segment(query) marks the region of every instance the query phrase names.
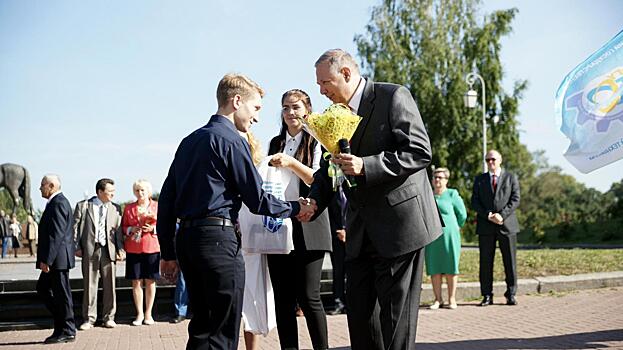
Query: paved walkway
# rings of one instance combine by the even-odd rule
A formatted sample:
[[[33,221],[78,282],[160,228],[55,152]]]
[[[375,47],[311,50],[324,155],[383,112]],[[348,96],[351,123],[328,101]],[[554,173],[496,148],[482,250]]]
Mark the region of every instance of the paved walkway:
[[[476,307],[477,301],[461,303],[457,310],[434,310],[422,309],[420,313],[417,344],[418,350],[431,350],[454,349],[461,350],[528,349],[623,349],[623,287],[616,287],[549,295],[527,295],[518,297],[519,305],[514,307],[495,305],[484,308]],[[0,332],[0,349],[117,349],[121,350],[160,349],[185,349],[187,321],[178,325],[161,322],[153,326],[133,327],[123,324],[112,330],[97,327],[88,331],[79,332],[76,342],[62,345],[44,345],[40,343],[52,330],[31,330]],[[349,340],[345,316],[328,316],[329,342],[331,349],[342,350],[349,349]],[[303,317],[299,318],[299,332],[302,350],[311,348]],[[278,349],[277,333],[273,330],[267,338],[262,339],[262,349]],[[497,298],[496,302],[502,302],[504,298]],[[240,349],[244,349],[241,338]]]

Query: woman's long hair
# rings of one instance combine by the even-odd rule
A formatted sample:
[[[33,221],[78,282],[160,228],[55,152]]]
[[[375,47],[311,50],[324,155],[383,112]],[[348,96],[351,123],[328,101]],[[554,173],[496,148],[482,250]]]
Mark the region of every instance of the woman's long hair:
[[[304,130],[302,130],[302,138],[298,148],[293,157],[303,164],[311,168],[314,160],[313,157],[316,140],[308,133]],[[301,101],[307,110],[307,114],[312,112],[312,107],[311,100],[308,94],[302,90],[298,89],[293,89],[285,92],[282,96],[281,103],[283,104],[286,98],[293,96]],[[281,127],[279,135],[270,143],[277,142],[277,148],[279,151],[283,151],[285,147],[286,135],[288,127],[281,115]]]

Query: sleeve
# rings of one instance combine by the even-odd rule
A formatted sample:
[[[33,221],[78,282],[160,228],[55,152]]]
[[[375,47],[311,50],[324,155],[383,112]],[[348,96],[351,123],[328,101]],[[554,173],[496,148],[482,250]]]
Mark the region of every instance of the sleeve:
[[[174,240],[176,228],[176,211],[175,206],[176,194],[175,165],[175,159],[170,167],[168,175],[164,182],[160,193],[157,220],[158,239],[160,246],[162,260],[170,261],[176,259],[176,255],[174,245]]]
[[[504,220],[513,213],[515,209],[519,206],[520,202],[520,190],[518,180],[514,174],[510,174],[511,176],[511,192],[510,197],[508,202],[500,212],[499,212]]]
[[[82,250],[81,241],[81,234],[82,234],[81,230],[82,226],[81,224],[83,213],[83,208],[86,202],[82,201],[76,204],[73,215],[74,219],[73,230],[74,235],[73,239],[75,248],[77,250]]]
[[[406,88],[401,86],[394,93],[392,97],[389,115],[389,126],[395,142],[395,150],[387,150],[375,155],[363,157],[364,167],[364,174],[366,186],[372,186],[414,173],[425,168],[431,163],[432,153],[428,135],[414,99]]]
[[[309,191],[308,197],[314,199],[318,207],[317,214],[318,215],[324,211],[324,209],[328,207],[331,200],[334,194],[332,183],[332,179],[328,175],[328,161],[322,159],[320,163],[320,168],[314,174],[314,179]]]
[[[130,221],[131,211],[131,207],[133,206],[129,204],[125,206],[122,217],[121,224],[121,231],[123,235],[129,235],[129,231],[133,225]]]
[[[454,213],[456,217],[459,227],[463,227],[465,223],[467,216],[466,208],[464,204],[463,200],[457,190],[453,190],[452,202]]]
[[[115,227],[116,227],[115,234],[116,245],[117,251],[121,251],[125,250],[124,243],[124,237],[122,229],[122,222],[121,207],[117,204],[113,203],[114,208],[117,212],[117,221]]]
[[[46,258],[42,259],[48,266],[52,266],[66,238],[63,236],[63,232],[68,232],[66,231],[71,223],[67,222],[71,217],[71,208],[68,204],[67,206],[56,204],[55,212],[52,214],[49,233],[50,241],[48,254]]]
[[[312,168],[314,172],[320,169],[320,162],[322,158],[322,151],[321,146],[319,142],[315,141],[315,146],[313,152],[313,157]]]
[[[240,140],[232,143],[228,149],[227,154],[225,158],[228,164],[233,178],[233,182],[241,196],[242,200],[252,214],[256,214],[282,218],[296,216],[300,210],[299,202],[295,201],[288,202],[282,201],[266,192],[262,188],[262,180],[251,159],[250,151],[247,143],[241,137]]]

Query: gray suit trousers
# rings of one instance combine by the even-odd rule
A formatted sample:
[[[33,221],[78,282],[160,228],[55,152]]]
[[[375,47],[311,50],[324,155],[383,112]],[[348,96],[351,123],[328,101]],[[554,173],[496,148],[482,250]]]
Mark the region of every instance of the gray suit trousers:
[[[103,306],[102,310],[103,314],[102,321],[114,320],[116,311],[116,294],[115,289],[116,271],[116,263],[110,259],[108,249],[96,245],[93,255],[89,257],[82,256],[82,269],[84,286],[84,290],[82,310],[83,322],[95,323],[97,316],[97,294],[100,275],[103,283]]]

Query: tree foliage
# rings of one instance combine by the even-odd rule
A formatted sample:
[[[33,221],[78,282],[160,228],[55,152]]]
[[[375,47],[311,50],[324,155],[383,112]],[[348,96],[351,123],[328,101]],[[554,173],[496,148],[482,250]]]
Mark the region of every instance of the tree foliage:
[[[486,90],[485,108],[487,131],[487,149],[496,148],[503,156],[503,166],[518,175],[522,194],[521,205],[517,211],[520,223],[537,241],[542,241],[546,232],[554,227],[559,233],[566,226],[593,224],[604,217],[604,208],[608,208],[616,201],[608,198],[621,198],[609,212],[623,214],[623,183],[605,195],[578,183],[573,177],[562,174],[559,168],[549,166],[542,151],[531,154],[519,139],[519,124],[517,120],[521,98],[528,85],[526,80],[515,81],[512,91],[508,92],[502,87],[503,68],[500,58],[502,38],[512,31],[512,22],[517,13],[516,9],[501,10],[482,16],[478,15],[480,2],[476,0],[384,0],[374,8],[364,34],[355,35],[355,40],[362,63],[363,73],[374,80],[400,84],[408,88],[416,100],[429,134],[433,151],[432,165],[447,167],[452,173],[449,185],[458,189],[469,208],[474,177],[482,172],[482,104],[471,110],[463,106],[463,96],[469,88],[465,78],[468,73],[475,72],[482,76]],[[473,237],[475,212],[470,211],[470,218],[464,230],[468,237]],[[477,103],[481,103],[482,88],[477,80],[473,87],[480,95]]]

